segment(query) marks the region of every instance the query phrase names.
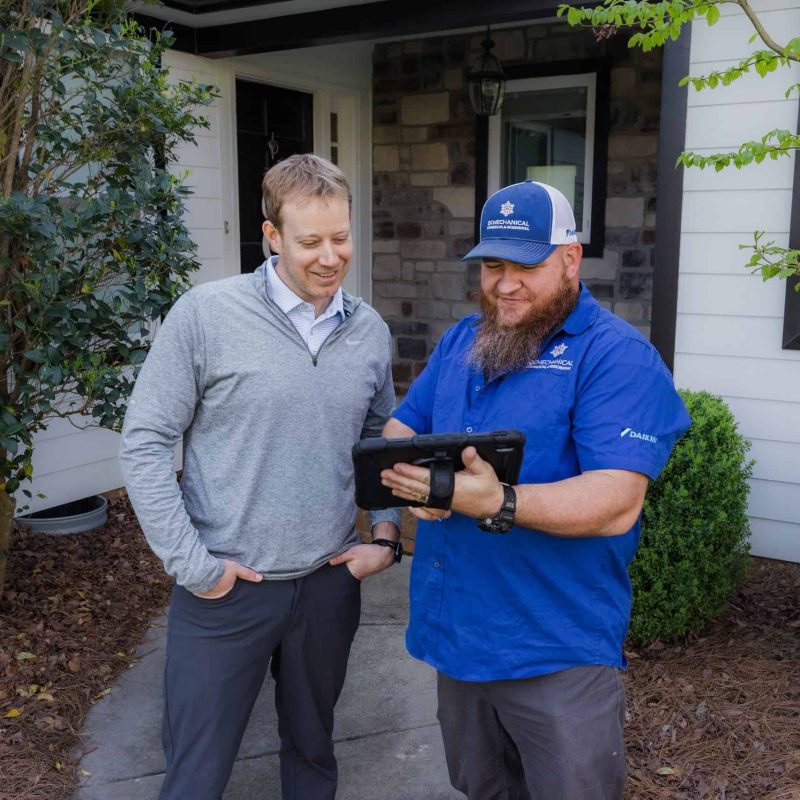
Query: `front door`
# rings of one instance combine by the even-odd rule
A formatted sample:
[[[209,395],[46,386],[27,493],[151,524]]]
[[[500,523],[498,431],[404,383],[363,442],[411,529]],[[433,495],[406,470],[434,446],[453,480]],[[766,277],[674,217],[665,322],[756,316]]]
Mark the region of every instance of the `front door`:
[[[266,170],[289,155],[313,151],[313,94],[281,88],[261,83],[237,79],[236,88],[237,150],[241,272],[253,272],[264,260],[262,241],[261,181]]]

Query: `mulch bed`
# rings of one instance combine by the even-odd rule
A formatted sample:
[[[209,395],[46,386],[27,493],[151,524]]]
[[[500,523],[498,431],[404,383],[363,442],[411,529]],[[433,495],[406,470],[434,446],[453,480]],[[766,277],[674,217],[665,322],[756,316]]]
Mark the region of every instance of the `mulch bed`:
[[[800,800],[800,565],[753,558],[750,573],[723,616],[700,633],[670,646],[657,645],[629,654],[631,665],[627,673],[628,715],[626,734],[629,776],[627,797],[631,800],[677,800],[707,798],[726,800]]]
[[[659,644],[627,653],[632,666],[626,675],[629,711],[626,732],[629,772],[626,800],[800,800],[800,565],[753,558],[752,571],[725,614],[700,634],[667,646]],[[79,766],[70,756],[87,711],[109,688],[118,674],[131,666],[133,651],[144,635],[150,617],[160,612],[168,600],[170,582],[146,546],[126,500],[113,502],[106,528],[84,536],[48,537],[18,531],[13,542],[5,594],[0,609],[0,800],[69,800],[78,782]]]
[[[0,605],[0,800],[69,800],[77,784],[79,766],[70,755],[90,706],[108,692],[115,678],[132,664],[132,654],[143,637],[150,618],[167,604],[171,585],[159,561],[150,552],[126,500],[114,500],[109,507],[109,523],[102,529],[79,536],[46,536],[17,529],[12,542],[4,596]]]

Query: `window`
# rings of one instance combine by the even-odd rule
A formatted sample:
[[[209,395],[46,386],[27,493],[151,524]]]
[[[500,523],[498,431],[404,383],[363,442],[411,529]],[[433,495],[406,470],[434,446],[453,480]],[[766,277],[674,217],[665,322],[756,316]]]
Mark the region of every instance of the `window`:
[[[535,67],[510,68],[502,113],[489,119],[486,134],[486,185],[487,195],[506,185],[526,180],[534,180],[555,186],[567,197],[575,213],[578,238],[587,256],[602,255],[604,233],[607,138],[607,70],[596,66],[597,62],[584,62],[572,65],[558,64]]]

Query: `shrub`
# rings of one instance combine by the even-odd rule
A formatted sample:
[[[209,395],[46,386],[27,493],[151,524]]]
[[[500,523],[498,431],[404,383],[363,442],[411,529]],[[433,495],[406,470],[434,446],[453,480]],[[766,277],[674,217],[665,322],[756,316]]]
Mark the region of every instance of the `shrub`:
[[[0,377],[0,593],[18,495],[32,497],[27,482],[33,475],[34,436],[56,417],[67,417],[78,428],[91,424],[119,427],[138,364],[143,362],[154,326],[190,283],[189,274],[199,266],[182,214],[188,190],[168,168],[182,142],[194,142],[196,128],[209,127],[201,108],[213,102],[213,89],[185,81],[171,82],[160,58],[173,39],[154,34],[153,40],[128,17],[126,0],[0,0]]]
[[[750,444],[738,432],[735,419],[722,399],[708,393],[682,390],[681,394],[692,420],[692,427],[676,446],[662,475],[650,487],[643,509],[641,545],[629,571],[633,586],[633,608],[630,631],[631,642],[646,645],[656,639],[667,640],[699,629],[725,608],[728,599],[746,571],[750,535],[746,504],[753,461],[746,459]]]

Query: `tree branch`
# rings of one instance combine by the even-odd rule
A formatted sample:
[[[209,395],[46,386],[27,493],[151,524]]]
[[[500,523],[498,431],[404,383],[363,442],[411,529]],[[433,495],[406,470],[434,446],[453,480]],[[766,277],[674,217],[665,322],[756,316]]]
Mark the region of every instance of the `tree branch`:
[[[800,62],[800,58],[792,52],[777,43],[768,33],[755,12],[752,8],[747,0],[734,0],[735,3],[740,6],[751,22],[763,42],[770,48],[784,58],[798,62]]]

